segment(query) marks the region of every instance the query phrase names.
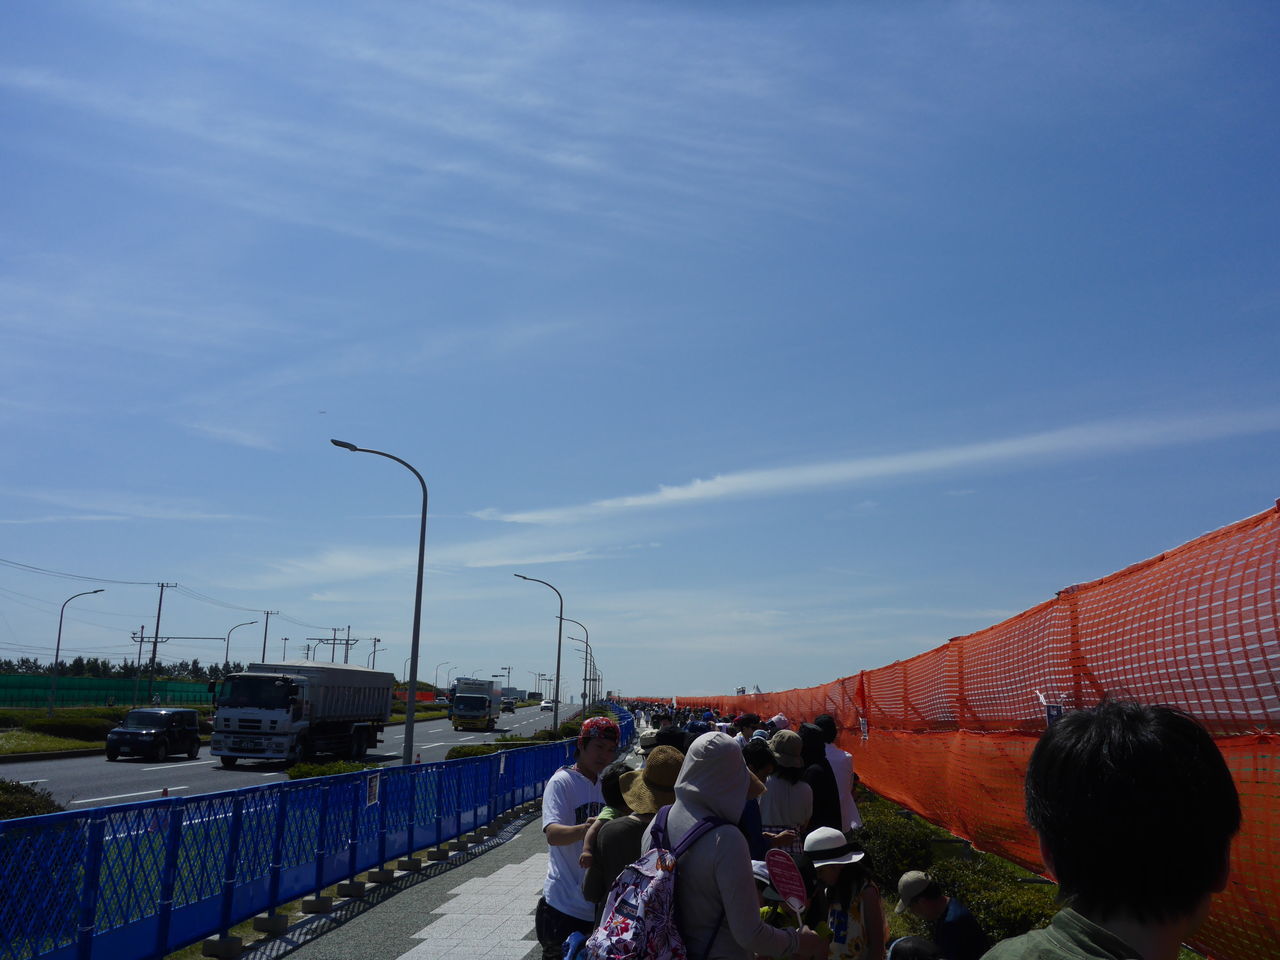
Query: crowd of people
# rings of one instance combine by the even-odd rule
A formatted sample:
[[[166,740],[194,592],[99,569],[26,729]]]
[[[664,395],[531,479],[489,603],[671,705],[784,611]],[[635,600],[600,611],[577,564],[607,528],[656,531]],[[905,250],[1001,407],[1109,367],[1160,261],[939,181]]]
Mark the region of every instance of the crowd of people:
[[[1068,903],[1047,928],[994,946],[968,909],[923,870],[907,871],[897,883],[895,911],[909,912],[925,923],[930,935],[890,939],[887,909],[861,846],[852,757],[836,745],[837,723],[829,714],[797,723],[780,714],[767,718],[633,705],[638,741],[634,754],[618,757],[619,725],[604,716],[583,723],[575,762],[554,773],[544,792],[542,821],[551,856],[536,919],[543,959],[630,955],[635,902],[648,881],[669,869],[675,878],[671,916],[676,955],[693,960],[750,960],[755,957],[891,960],[1169,960],[1207,912],[1210,895],[1226,886],[1230,842],[1241,821],[1234,783],[1212,739],[1192,718],[1170,709],[1105,700],[1097,709],[1070,713],[1048,729],[1031,757],[1027,777],[1028,816]],[[1188,863],[1170,854],[1172,834],[1149,834],[1145,822],[1193,832]],[[1140,891],[1137,870],[1167,864],[1159,882]],[[791,878],[799,879],[804,895],[797,898]]]

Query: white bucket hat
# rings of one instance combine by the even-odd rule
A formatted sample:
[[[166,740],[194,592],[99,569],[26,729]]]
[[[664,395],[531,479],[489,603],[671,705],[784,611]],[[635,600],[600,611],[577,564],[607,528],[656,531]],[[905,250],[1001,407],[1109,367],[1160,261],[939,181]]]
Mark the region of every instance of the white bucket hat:
[[[865,852],[856,844],[848,842],[840,831],[830,827],[819,827],[812,831],[804,840],[804,851],[815,867],[829,865],[856,863],[865,857]]]

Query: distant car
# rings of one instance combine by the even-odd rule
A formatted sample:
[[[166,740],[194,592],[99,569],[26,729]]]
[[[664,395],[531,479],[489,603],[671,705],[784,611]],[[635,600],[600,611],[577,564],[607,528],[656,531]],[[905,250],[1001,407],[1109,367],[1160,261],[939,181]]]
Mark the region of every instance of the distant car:
[[[540,705],[540,711],[554,711],[554,704],[552,700],[548,699],[544,699]]]
[[[500,712],[514,713],[516,709],[516,702],[514,698],[502,698]]]
[[[200,746],[199,731],[199,713],[193,709],[151,707],[130,710],[120,725],[108,732],[106,746],[107,761],[114,761],[123,756],[142,756],[156,762],[164,762],[171,754],[184,753],[191,760],[198,759]]]

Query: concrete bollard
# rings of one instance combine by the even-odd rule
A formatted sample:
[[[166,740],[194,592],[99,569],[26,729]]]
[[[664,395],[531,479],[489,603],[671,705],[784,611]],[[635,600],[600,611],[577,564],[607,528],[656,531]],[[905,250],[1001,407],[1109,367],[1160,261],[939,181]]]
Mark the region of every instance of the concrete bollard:
[[[252,924],[254,931],[276,936],[284,934],[289,928],[289,918],[286,914],[276,913],[275,914],[261,915],[253,918]]]
[[[236,960],[243,953],[243,943],[241,938],[237,936],[211,938],[202,942],[201,952],[202,956],[217,958],[221,960]]]
[[[333,897],[316,895],[318,896],[302,900],[300,905],[301,911],[305,914],[321,914],[331,912],[333,904]]]

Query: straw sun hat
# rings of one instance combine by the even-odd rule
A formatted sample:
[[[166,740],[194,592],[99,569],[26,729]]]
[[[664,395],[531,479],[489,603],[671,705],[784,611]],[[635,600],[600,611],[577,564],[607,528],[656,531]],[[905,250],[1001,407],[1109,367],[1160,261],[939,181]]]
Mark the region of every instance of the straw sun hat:
[[[684,755],[674,747],[662,745],[653,748],[647,757],[643,768],[623,775],[619,780],[623,797],[631,811],[638,814],[652,814],[665,805],[673,804],[675,800],[674,787],[684,761]]]

